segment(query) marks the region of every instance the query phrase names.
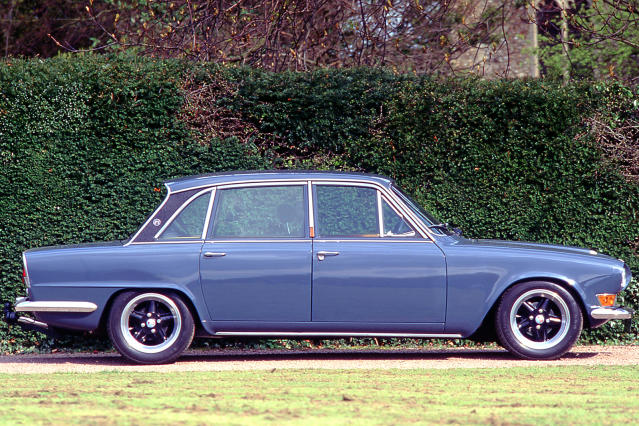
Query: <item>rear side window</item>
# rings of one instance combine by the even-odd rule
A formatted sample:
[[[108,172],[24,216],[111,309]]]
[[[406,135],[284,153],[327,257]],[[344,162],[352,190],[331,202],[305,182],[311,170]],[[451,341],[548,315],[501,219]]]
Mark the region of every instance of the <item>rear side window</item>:
[[[305,229],[306,207],[303,185],[284,185],[279,186],[236,188],[217,190],[216,212],[213,220],[212,235],[213,239],[228,238],[304,238],[306,233]]]
[[[177,215],[162,232],[157,240],[202,239],[203,230],[209,203],[210,197],[210,191],[199,196],[193,200],[177,214]]]

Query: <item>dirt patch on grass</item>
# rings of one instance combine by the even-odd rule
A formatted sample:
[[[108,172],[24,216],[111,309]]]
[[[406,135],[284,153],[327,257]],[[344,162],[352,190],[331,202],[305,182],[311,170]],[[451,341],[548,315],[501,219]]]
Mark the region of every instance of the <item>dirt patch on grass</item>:
[[[427,368],[436,369],[461,368],[502,368],[555,365],[639,365],[639,346],[578,346],[559,360],[553,361],[531,361],[519,360],[503,350],[468,349],[464,348],[438,349],[408,349],[394,350],[390,349],[352,350],[318,349],[300,350],[226,350],[188,351],[174,364],[155,366],[131,365],[117,353],[26,355],[0,356],[0,373],[34,373],[124,371],[155,371],[159,372],[180,371],[268,370],[289,369],[407,369]]]

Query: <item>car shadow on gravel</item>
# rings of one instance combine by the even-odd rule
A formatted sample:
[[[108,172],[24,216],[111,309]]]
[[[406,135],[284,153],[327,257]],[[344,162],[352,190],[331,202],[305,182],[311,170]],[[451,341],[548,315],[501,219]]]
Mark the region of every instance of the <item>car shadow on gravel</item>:
[[[505,350],[450,350],[400,351],[396,350],[388,351],[379,350],[367,351],[363,350],[349,351],[334,351],[310,350],[312,351],[296,351],[290,354],[284,351],[275,353],[252,353],[240,354],[236,353],[230,354],[221,353],[199,354],[187,354],[181,357],[177,362],[198,362],[251,361],[260,361],[335,360],[345,360],[349,361],[356,360],[368,361],[381,360],[395,360],[399,361],[410,360],[435,361],[451,359],[462,360],[520,360]],[[562,359],[583,359],[597,356],[597,353],[587,352],[570,352],[562,357]]]
[[[229,351],[212,350],[208,351],[188,351],[177,360],[175,364],[205,362],[211,363],[275,361],[354,361],[358,360],[365,361],[381,360],[386,361],[407,361],[411,360],[432,361],[443,361],[451,359],[458,361],[513,361],[520,360],[504,350],[478,350],[474,349],[436,350],[355,350],[314,349],[305,351],[293,350],[281,350],[261,351],[257,350],[241,351],[237,350]],[[57,365],[119,366],[135,365],[116,353],[108,353],[88,354],[84,353],[66,354],[53,354],[0,356],[0,364],[5,363]],[[577,350],[564,354],[562,360],[595,358],[599,352],[585,352]]]

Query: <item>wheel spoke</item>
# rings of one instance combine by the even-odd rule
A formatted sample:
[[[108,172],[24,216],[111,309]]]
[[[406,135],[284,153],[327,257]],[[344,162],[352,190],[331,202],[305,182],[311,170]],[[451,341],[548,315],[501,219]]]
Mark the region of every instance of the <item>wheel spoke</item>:
[[[167,339],[166,332],[164,328],[165,327],[157,327],[158,336],[161,340],[162,341]]]
[[[174,315],[170,313],[166,313],[168,314],[161,314],[159,315],[159,319],[161,319],[163,321],[169,320],[173,320],[174,319]]]
[[[562,320],[557,319],[555,320],[551,319],[551,322],[547,323],[546,326],[549,330],[550,331],[554,331],[560,329],[562,324],[561,321]]]
[[[518,326],[520,329],[526,327],[528,327],[530,324],[530,320],[526,318],[519,322]]]
[[[547,341],[548,339],[548,328],[544,326],[541,330],[541,336],[543,341]]]
[[[148,312],[153,313],[155,313],[157,308],[155,300],[150,300],[149,303],[149,308]]]
[[[528,309],[529,312],[531,312],[535,311],[535,308],[532,304],[531,305],[529,301],[526,301],[522,303],[522,307],[523,306]]]
[[[546,311],[548,307],[548,305],[550,301],[548,298],[543,298],[541,302],[538,304],[538,308],[542,310]]]
[[[533,339],[537,341],[541,341],[543,338],[540,332],[540,329],[538,329],[535,327],[532,328]]]
[[[135,311],[132,311],[130,315],[130,318],[132,318],[138,321],[138,322],[142,321],[145,317],[144,313],[139,312]]]

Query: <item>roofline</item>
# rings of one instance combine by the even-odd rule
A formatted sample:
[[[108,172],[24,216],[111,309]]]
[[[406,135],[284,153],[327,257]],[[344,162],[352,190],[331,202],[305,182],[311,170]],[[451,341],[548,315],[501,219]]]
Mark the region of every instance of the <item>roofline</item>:
[[[386,176],[362,172],[323,170],[291,169],[283,170],[245,170],[220,172],[188,176],[166,180],[162,183],[168,187],[174,184],[185,183],[192,180],[195,185],[197,180],[209,179],[217,177],[240,176],[277,175],[281,174],[318,175],[339,175],[356,177],[360,176],[363,177],[380,179],[390,183],[394,183],[393,179]],[[215,183],[210,184],[215,186]]]

